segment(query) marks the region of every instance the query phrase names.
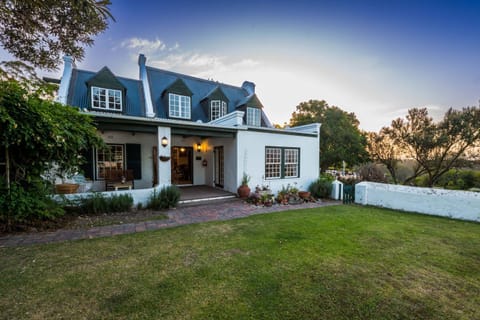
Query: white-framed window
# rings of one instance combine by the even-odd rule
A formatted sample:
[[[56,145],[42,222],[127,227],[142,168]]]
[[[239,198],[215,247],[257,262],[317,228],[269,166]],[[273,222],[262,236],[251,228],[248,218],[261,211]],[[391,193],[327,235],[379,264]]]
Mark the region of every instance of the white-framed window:
[[[97,179],[104,179],[108,175],[107,172],[111,170],[124,170],[125,166],[124,149],[124,145],[110,144],[107,149],[103,150],[97,150],[96,155],[96,175]]]
[[[185,96],[171,93],[169,93],[169,117],[175,118],[190,119],[191,117],[191,100],[189,96]]]
[[[299,163],[300,148],[275,147],[265,147],[265,179],[292,178],[299,177]]]
[[[258,108],[247,107],[247,113],[246,124],[250,126],[261,126],[261,110]]]
[[[211,111],[210,116],[211,114],[211,120],[214,120],[223,116],[227,114],[227,104],[225,101],[217,100],[212,100],[211,103]]]
[[[265,178],[267,179],[276,178],[280,178],[281,176],[281,148],[267,147],[265,150]]]
[[[285,148],[284,151],[284,177],[288,178],[293,177],[298,177],[299,157],[299,149],[295,148],[289,149],[291,148]]]
[[[91,89],[91,105],[93,109],[97,109],[117,111],[122,111],[122,90],[109,89],[92,86]]]

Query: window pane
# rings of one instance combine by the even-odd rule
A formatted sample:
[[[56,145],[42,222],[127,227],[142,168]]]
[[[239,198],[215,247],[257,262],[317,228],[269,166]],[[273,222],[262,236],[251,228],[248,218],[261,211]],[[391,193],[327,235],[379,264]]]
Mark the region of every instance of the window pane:
[[[221,117],[220,108],[220,100],[215,100],[211,101],[211,120],[214,120],[220,117]]]
[[[284,164],[284,176],[287,177],[298,177],[299,157],[299,150],[297,149],[285,149],[284,152],[285,163]]]
[[[91,87],[92,99],[92,108],[106,109],[113,110],[117,111],[122,110],[122,106],[121,99],[122,94],[120,90],[107,89],[96,87]]]
[[[265,159],[265,177],[268,178],[280,178],[281,160],[281,149],[279,148],[266,148]]]
[[[261,124],[260,114],[260,110],[261,109],[248,107],[247,110],[247,125],[254,126],[260,126]]]
[[[190,119],[191,106],[190,103],[190,97],[186,96],[182,96],[175,94],[170,93],[169,96],[169,116],[172,117],[182,118],[186,119]]]
[[[97,179],[104,179],[109,171],[114,170],[124,170],[124,145],[109,145],[107,150],[97,150]]]

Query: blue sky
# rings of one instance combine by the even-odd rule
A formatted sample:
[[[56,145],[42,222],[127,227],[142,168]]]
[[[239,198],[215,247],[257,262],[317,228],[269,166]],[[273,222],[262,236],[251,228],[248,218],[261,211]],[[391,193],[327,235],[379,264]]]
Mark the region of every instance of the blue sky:
[[[208,1],[143,1],[113,0],[111,10],[116,19],[104,33],[96,38],[95,45],[87,49],[85,60],[76,64],[81,69],[98,70],[106,64],[117,75],[136,78],[138,74],[137,57],[140,52],[146,55],[148,65],[237,85],[246,80],[256,82],[258,95],[265,107],[265,111],[274,123],[287,122],[298,103],[311,99],[324,99],[330,104],[356,114],[364,130],[377,131],[397,117],[405,115],[407,108],[427,106],[434,117],[442,115],[448,107],[460,108],[470,105],[477,105],[480,97],[480,1],[338,1]]]

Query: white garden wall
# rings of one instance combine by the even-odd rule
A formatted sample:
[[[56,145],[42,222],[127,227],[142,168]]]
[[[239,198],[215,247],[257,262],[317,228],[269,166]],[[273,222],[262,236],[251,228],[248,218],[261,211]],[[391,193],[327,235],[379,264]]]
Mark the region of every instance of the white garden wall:
[[[453,218],[480,222],[480,193],[473,192],[427,188],[412,187],[368,182],[361,182],[355,186],[355,202],[359,204],[376,206],[419,213],[449,217]]]
[[[140,189],[127,190],[111,191],[98,192],[106,197],[110,197],[113,195],[118,195],[129,194],[133,197],[134,207],[140,203],[145,206],[147,204],[150,197],[155,189],[158,193],[164,186],[158,186],[154,188]],[[74,194],[66,194],[61,196],[57,195],[54,196],[54,199],[59,200],[63,197],[67,198],[68,200],[72,200],[91,197],[94,193],[76,193]]]

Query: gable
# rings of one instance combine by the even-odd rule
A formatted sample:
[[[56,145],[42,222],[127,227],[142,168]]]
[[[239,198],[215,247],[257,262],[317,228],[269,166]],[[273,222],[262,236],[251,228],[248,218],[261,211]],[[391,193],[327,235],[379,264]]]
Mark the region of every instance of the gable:
[[[211,101],[212,100],[219,100],[227,102],[229,102],[229,100],[228,98],[220,87],[218,85],[201,100],[203,100],[207,99]]]
[[[263,107],[262,103],[260,101],[256,95],[257,94],[252,94],[239,101],[236,107],[237,109],[241,110],[245,110],[247,106],[248,107],[253,107],[262,109]]]
[[[186,96],[191,96],[194,94],[193,93],[181,78],[177,78],[171,85],[166,88],[162,94],[163,97],[166,93],[173,93]]]
[[[86,83],[89,87],[93,86],[111,89],[115,89],[123,91],[127,91],[125,87],[118,79],[109,69],[109,68],[105,66],[98,72],[96,74],[86,81]]]
[[[208,118],[208,122],[212,120],[211,109],[211,105],[212,101],[218,101],[225,102],[227,105],[227,114],[228,112],[228,108],[229,100],[221,88],[218,85],[208,93],[200,102],[203,110],[205,114]]]

